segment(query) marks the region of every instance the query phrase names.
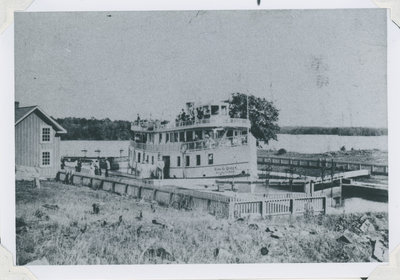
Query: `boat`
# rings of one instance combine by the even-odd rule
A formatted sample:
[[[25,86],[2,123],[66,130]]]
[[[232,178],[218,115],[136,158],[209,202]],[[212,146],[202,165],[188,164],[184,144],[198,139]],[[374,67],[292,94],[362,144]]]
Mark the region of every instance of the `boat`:
[[[192,102],[186,103],[186,108],[182,110],[176,119],[171,122],[156,120],[142,120],[138,119],[131,124],[132,140],[131,138],[128,154],[128,172],[139,178],[177,179],[239,177],[248,177],[257,178],[257,157],[256,138],[249,132],[251,123],[248,119],[231,117],[229,113],[229,103],[225,101],[196,104]]]

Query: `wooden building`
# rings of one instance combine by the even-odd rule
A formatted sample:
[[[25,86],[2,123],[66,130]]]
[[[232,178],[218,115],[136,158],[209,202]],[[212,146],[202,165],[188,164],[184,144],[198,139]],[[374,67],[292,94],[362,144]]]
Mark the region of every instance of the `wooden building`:
[[[66,130],[51,117],[42,110],[38,106],[20,107],[18,102],[15,102],[15,160],[16,166],[25,166],[34,167],[39,171],[40,177],[47,178],[51,178],[55,177],[57,172],[60,168],[61,161],[60,154],[60,135],[66,133]]]

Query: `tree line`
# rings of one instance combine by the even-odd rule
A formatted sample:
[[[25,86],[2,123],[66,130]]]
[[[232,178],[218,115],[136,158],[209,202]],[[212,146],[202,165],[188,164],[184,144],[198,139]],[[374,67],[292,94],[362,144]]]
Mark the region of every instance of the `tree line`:
[[[67,130],[66,134],[61,135],[61,140],[129,140],[131,135],[130,132],[131,122],[122,120],[116,120],[112,121],[108,118],[104,119],[98,119],[92,118],[88,119],[84,118],[66,117],[68,118],[57,118],[56,121]]]
[[[388,128],[380,128],[358,127],[303,127],[301,126],[297,127],[285,126],[281,127],[280,134],[291,134],[295,135],[302,134],[314,135],[312,134],[327,135],[351,136],[377,136],[388,135]]]

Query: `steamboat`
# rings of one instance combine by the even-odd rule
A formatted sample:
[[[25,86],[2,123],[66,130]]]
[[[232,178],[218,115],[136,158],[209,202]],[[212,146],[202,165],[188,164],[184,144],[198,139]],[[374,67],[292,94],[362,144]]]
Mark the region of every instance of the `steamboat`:
[[[130,144],[128,158],[129,172],[139,178],[182,178],[186,179],[193,178],[244,177],[256,178],[257,174],[257,162],[256,139],[250,133],[250,121],[247,119],[231,117],[229,113],[229,102],[223,101],[213,103],[197,104],[190,102],[186,103],[186,108],[182,110],[175,121],[171,122],[156,120],[142,120],[138,119],[131,124],[132,137]]]

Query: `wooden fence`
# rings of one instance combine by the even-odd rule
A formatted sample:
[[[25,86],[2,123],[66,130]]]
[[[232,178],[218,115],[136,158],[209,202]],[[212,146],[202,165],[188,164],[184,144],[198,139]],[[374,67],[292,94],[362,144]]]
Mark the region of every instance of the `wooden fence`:
[[[280,157],[262,156],[258,156],[258,164],[262,165],[269,164],[274,165],[289,166],[309,168],[319,168],[324,167],[327,169],[331,169],[333,165],[334,170],[343,171],[347,171],[360,170],[364,169],[369,170],[371,174],[382,175],[388,175],[388,166],[386,165],[365,163],[347,162],[337,161],[333,161],[322,159],[310,159],[290,158]]]
[[[263,217],[272,215],[293,214],[300,214],[312,209],[313,213],[326,212],[326,197],[308,197],[303,194],[287,194],[271,195],[248,198],[233,197],[225,194],[207,192],[181,188],[174,186],[156,186],[150,183],[143,181],[134,179],[102,177],[79,173],[68,173],[64,171],[60,171],[57,175],[57,180],[79,186],[84,186],[129,196],[139,199],[143,199],[149,201],[155,201],[161,204],[174,207],[180,209],[189,209],[205,211],[217,216],[227,218],[237,218],[253,214],[257,214]]]
[[[242,199],[232,199],[231,201],[233,209],[231,215],[236,218],[242,216],[258,214],[263,217],[277,215],[288,215],[308,213],[326,213],[326,196],[316,196],[314,197],[301,197],[279,198],[274,199],[269,197],[262,199],[250,199],[246,200]]]

